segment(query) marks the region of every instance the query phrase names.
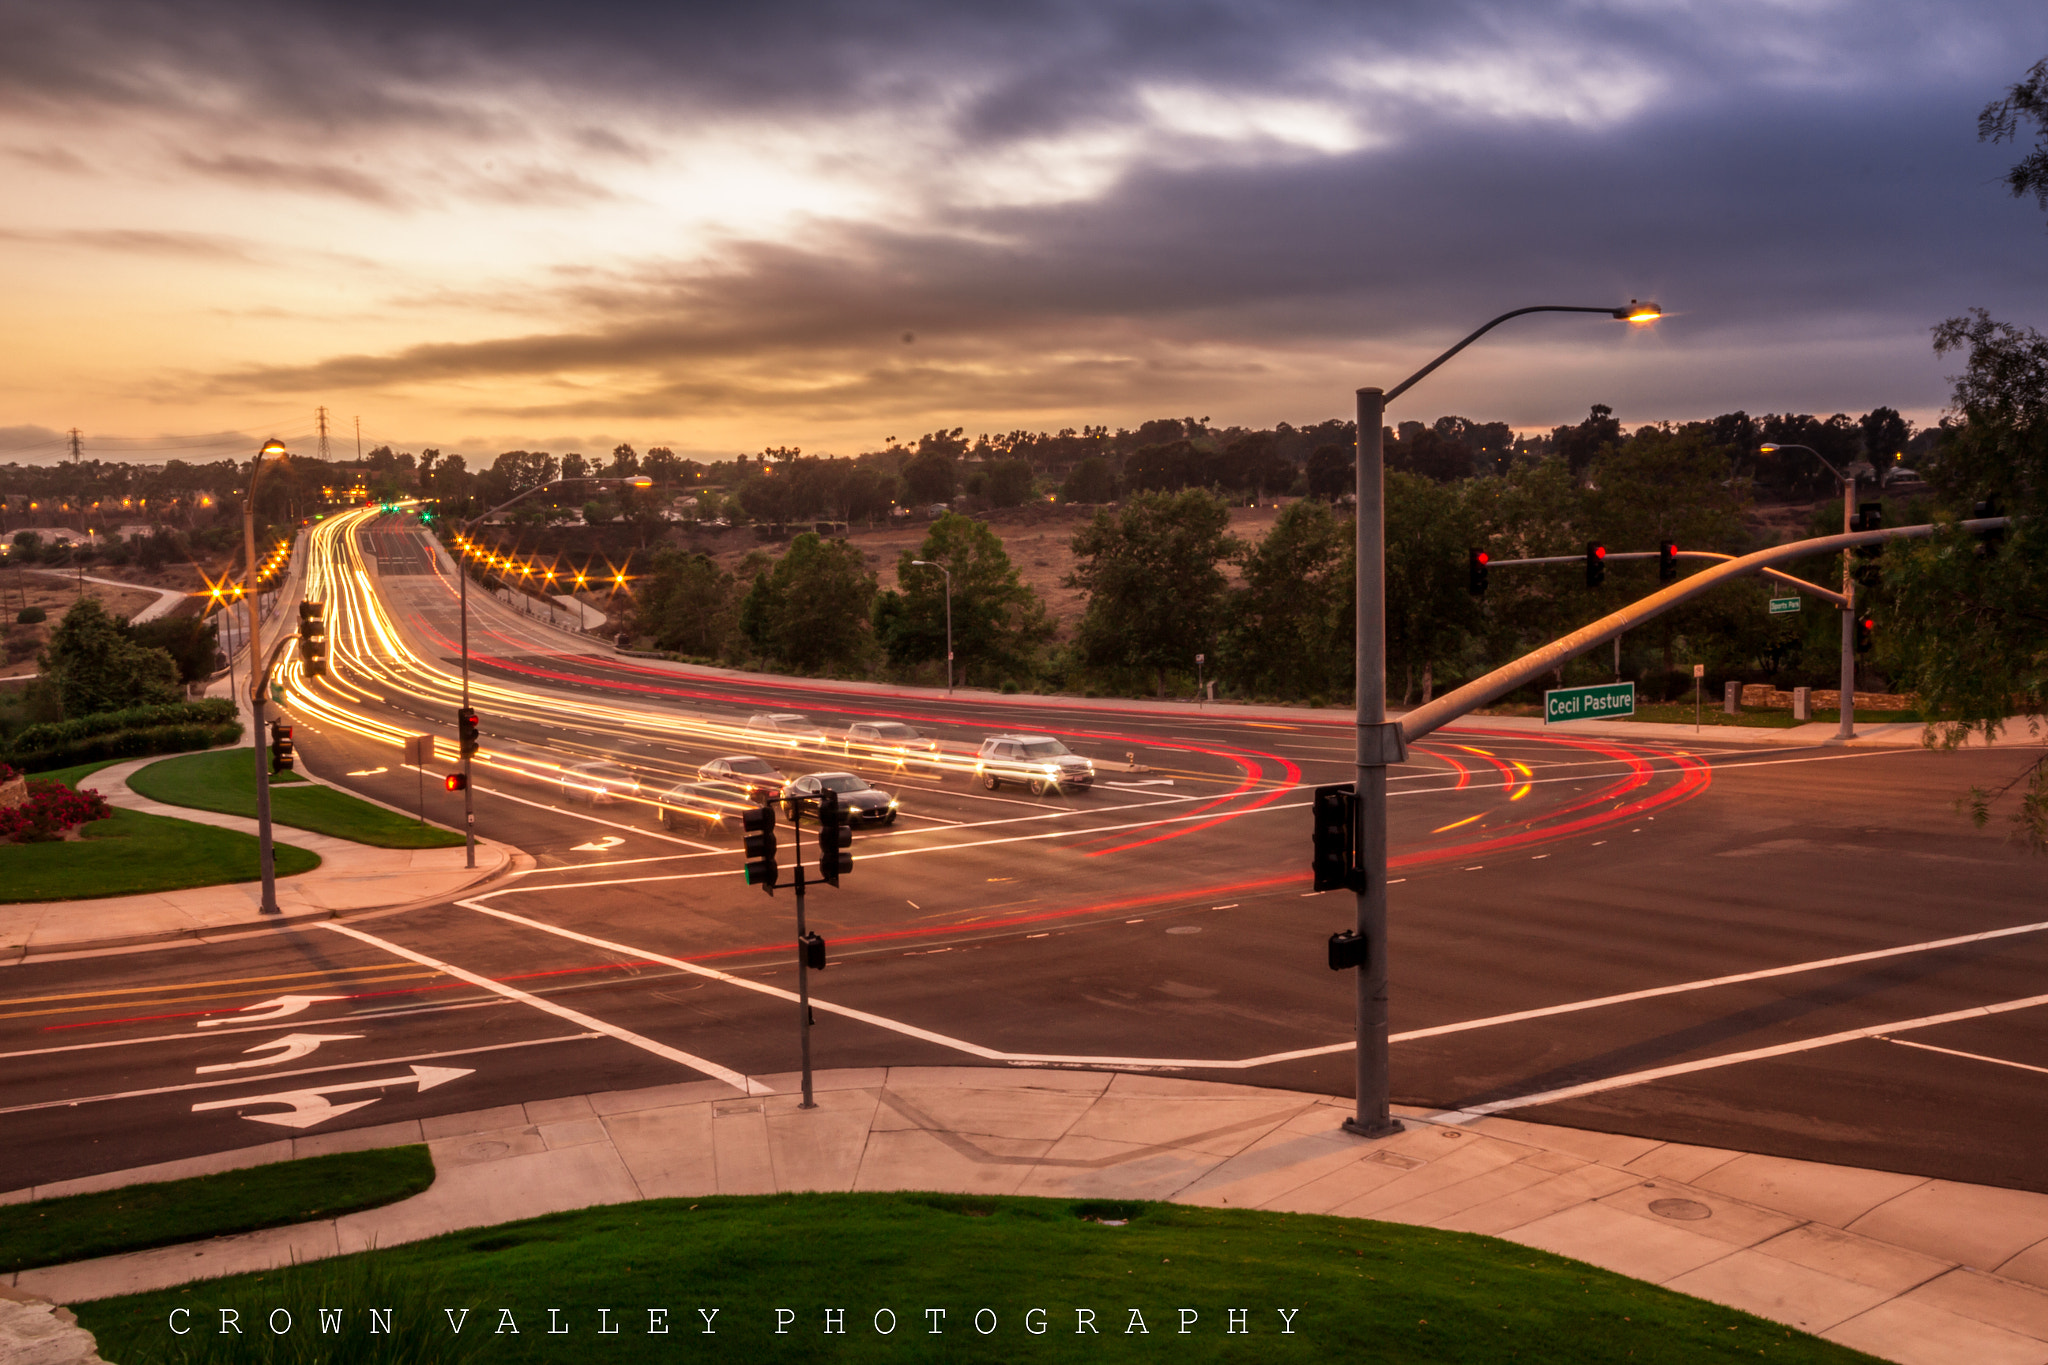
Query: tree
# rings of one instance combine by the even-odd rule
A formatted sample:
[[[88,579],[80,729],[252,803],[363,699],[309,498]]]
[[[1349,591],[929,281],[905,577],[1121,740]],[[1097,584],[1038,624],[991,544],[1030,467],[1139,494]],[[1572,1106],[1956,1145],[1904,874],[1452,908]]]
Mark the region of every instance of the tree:
[[[799,670],[814,672],[830,667],[856,667],[870,644],[870,619],[876,585],[860,551],[843,541],[827,541],[810,531],[796,537],[787,553],[768,572],[758,575],[741,608],[741,629],[763,654]]]
[[[127,638],[121,621],[107,613],[96,598],[80,598],[66,613],[39,657],[42,670],[53,678],[65,715],[71,718],[134,706],[174,702],[180,699],[177,664],[164,649],[143,646]]]
[[[985,495],[992,507],[1005,508],[1019,506],[1031,496],[1034,473],[1029,459],[1011,458],[989,462],[985,467],[986,485]]]
[[[2048,58],[2044,58],[2027,71],[2025,79],[2009,88],[2005,98],[1989,103],[1980,113],[1978,126],[1979,140],[1997,143],[2018,137],[2022,119],[2032,120],[2038,130],[2034,150],[2009,171],[2005,181],[2016,199],[2032,193],[2041,208],[2048,211]]]
[[[161,650],[170,656],[176,665],[180,681],[188,685],[204,680],[213,673],[218,645],[218,627],[195,616],[166,616],[127,628],[128,637],[141,647]]]
[[[665,549],[658,551],[637,593],[636,633],[652,636],[658,648],[706,658],[720,658],[728,654],[738,623],[739,596],[734,575],[720,569],[708,556]]]
[[[1390,692],[1397,682],[1404,705],[1419,692],[1422,702],[1430,700],[1439,670],[1453,669],[1467,658],[1482,621],[1479,606],[1467,588],[1467,550],[1472,547],[1471,514],[1465,497],[1473,483],[1442,483],[1421,475],[1389,470],[1385,486],[1385,574],[1386,666]]]
[[[1337,444],[1318,445],[1310,454],[1305,467],[1309,496],[1333,501],[1347,493],[1355,492],[1356,462],[1356,448]]]
[[[946,444],[927,444],[934,439],[926,436],[919,451],[904,463],[902,482],[906,497],[915,506],[950,502],[957,485],[956,455]]]
[[[1213,651],[1220,629],[1226,582],[1219,564],[1235,556],[1241,544],[1228,533],[1229,508],[1211,493],[1197,489],[1174,494],[1139,494],[1114,515],[1103,510],[1071,540],[1077,564],[1064,583],[1088,593],[1088,603],[1075,640],[1084,663],[1100,668],[1142,670],[1153,674],[1158,694],[1164,696],[1169,671],[1193,668],[1195,653]]]
[[[1954,388],[1953,404],[1960,417],[1926,475],[1935,487],[1942,529],[1930,540],[1889,546],[1884,555],[1884,586],[1891,608],[1882,625],[1882,657],[1909,670],[1931,738],[1953,748],[1975,732],[1991,739],[2016,715],[2027,715],[2030,729],[2040,734],[2036,717],[2048,708],[2048,336],[1994,320],[1980,308],[1935,328],[1936,353],[1967,352],[1967,363]],[[2048,852],[2048,758],[2031,764],[1997,793],[1974,788],[1965,804],[1981,826],[1999,795],[2026,783],[2013,818],[2018,835],[2036,851]],[[1994,500],[2015,520],[2001,543],[1977,541],[1953,523],[1971,515],[1978,500]]]
[[[1059,491],[1059,501],[1063,503],[1100,504],[1114,502],[1118,491],[1116,477],[1105,458],[1099,455],[1089,455],[1080,461],[1068,474]]]
[[[1569,469],[1575,475],[1583,472],[1606,447],[1620,443],[1622,436],[1621,424],[1612,415],[1612,409],[1605,404],[1593,404],[1590,410],[1589,417],[1576,426],[1555,428],[1552,433],[1553,450],[1564,458]]]
[[[988,680],[1029,676],[1034,651],[1052,636],[1052,625],[1037,594],[1022,582],[999,537],[986,523],[948,512],[933,523],[919,549],[901,554],[896,571],[901,591],[884,593],[875,601],[875,632],[891,663],[900,667],[944,658],[946,643],[947,578],[936,568],[916,565],[914,559],[943,565],[950,571],[952,638],[962,678],[972,673]]]
[[[1894,408],[1879,407],[1866,414],[1859,422],[1864,457],[1880,475],[1898,463],[1912,436],[1911,424]]]
[[[1324,502],[1304,501],[1287,505],[1263,540],[1243,556],[1243,586],[1231,595],[1226,633],[1219,647],[1221,673],[1246,692],[1292,698],[1335,697],[1351,693],[1354,670],[1355,612],[1355,530],[1353,521],[1339,519]]]
[[[632,477],[640,473],[639,459],[633,447],[627,443],[621,443],[613,449],[610,465],[605,471],[606,477],[619,478]]]

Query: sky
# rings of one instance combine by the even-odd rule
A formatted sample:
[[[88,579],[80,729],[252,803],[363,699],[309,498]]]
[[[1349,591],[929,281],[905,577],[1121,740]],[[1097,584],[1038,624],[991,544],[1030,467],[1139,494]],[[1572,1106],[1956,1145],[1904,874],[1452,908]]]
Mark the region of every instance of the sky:
[[[1245,427],[1349,417],[1358,386],[1389,387],[1490,316],[1527,304],[1662,304],[1654,328],[1561,314],[1512,321],[1398,401],[1389,422],[1455,413],[1530,430],[1578,420],[1597,401],[1630,425],[1731,412],[1902,410],[1924,425],[1944,407],[1956,360],[1932,355],[1930,327],[1970,307],[2048,330],[2048,215],[2000,183],[2028,146],[1979,144],[1975,116],[2048,51],[2048,14],[2037,1],[1309,0],[1012,0],[1001,8],[911,0],[618,3],[0,0],[0,462],[61,459],[70,427],[98,457],[241,459],[267,434],[317,454],[316,410],[326,407],[336,457],[373,446],[604,451],[621,440],[711,459],[777,444],[846,455],[955,425],[972,434],[1194,416]]]

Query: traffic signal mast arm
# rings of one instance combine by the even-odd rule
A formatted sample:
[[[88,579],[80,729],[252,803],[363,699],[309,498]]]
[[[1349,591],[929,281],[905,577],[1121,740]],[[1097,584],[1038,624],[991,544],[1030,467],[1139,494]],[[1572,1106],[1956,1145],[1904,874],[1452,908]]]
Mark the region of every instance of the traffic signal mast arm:
[[[1932,524],[1835,535],[1793,542],[1721,562],[1604,617],[1405,714],[1397,722],[1404,743],[1410,743],[1573,659],[1732,579],[1803,559],[1891,541],[1931,538],[1938,528]],[[1974,533],[2006,529],[2012,523],[2009,517],[1962,520],[1958,529]],[[1583,564],[1580,554],[1521,563]],[[1841,596],[1801,583],[1803,587],[1840,602]],[[1655,552],[1607,557],[1611,558],[1656,558]],[[1516,561],[1495,561],[1488,567],[1500,567]]]
[[[1766,577],[1786,584],[1847,609],[1852,605],[1842,594],[1772,568],[1760,568],[1755,571]],[[1508,560],[1488,560],[1484,566],[1489,569],[1515,567],[1578,564],[1584,563],[1584,554]],[[1714,552],[1676,550],[1673,558],[1727,562],[1736,557]],[[1610,552],[1603,556],[1605,562],[1660,559],[1660,552]]]

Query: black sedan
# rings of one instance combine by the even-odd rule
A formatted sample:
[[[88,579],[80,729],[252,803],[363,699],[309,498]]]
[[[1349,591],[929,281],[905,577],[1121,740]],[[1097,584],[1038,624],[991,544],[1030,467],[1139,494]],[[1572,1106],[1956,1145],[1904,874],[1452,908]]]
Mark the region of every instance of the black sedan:
[[[793,810],[803,798],[815,798],[828,790],[838,794],[838,806],[851,825],[893,825],[898,813],[898,802],[889,793],[873,787],[858,775],[844,772],[823,772],[804,775],[790,782],[782,792],[785,810]]]

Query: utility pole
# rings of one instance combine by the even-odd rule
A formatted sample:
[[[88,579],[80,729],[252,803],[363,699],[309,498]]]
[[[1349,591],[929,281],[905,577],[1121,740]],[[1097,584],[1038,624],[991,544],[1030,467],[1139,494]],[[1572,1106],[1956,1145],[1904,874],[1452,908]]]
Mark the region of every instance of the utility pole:
[[[245,508],[245,598],[248,614],[249,689],[254,745],[261,893],[259,913],[272,915],[281,913],[276,901],[274,850],[272,835],[269,768],[265,761],[267,749],[264,718],[266,672],[261,654],[259,593],[254,525],[254,496],[259,468],[265,455],[281,456],[287,453],[282,443],[274,438],[264,444],[251,464]]]

